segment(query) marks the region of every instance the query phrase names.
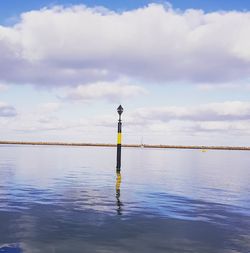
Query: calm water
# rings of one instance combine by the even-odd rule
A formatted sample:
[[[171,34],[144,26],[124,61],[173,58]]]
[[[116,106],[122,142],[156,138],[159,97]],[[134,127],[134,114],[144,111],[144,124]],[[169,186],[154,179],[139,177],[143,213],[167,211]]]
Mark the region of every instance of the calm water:
[[[250,152],[239,151],[210,151],[203,153],[196,150],[123,149],[121,178],[115,174],[115,160],[116,150],[112,148],[12,146],[0,146],[0,252],[26,252],[30,253],[79,252],[117,252],[121,253],[142,252],[173,252],[222,253],[250,252]]]

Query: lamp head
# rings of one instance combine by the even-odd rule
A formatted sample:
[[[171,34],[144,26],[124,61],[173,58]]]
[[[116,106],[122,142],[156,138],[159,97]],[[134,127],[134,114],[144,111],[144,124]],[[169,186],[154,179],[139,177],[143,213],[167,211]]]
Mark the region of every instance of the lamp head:
[[[123,107],[120,105],[117,109],[118,114],[121,115],[123,112]]]

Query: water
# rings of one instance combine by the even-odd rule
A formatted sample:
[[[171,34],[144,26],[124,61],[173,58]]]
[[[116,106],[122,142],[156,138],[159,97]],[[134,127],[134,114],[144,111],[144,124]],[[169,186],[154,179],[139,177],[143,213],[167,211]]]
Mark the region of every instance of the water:
[[[52,253],[57,252],[117,252],[121,253],[136,252],[170,252],[225,253],[250,252],[250,153],[242,151],[210,151],[203,153],[197,150],[123,149],[122,156],[122,172],[120,176],[115,173],[115,162],[116,150],[112,148],[32,146],[0,146],[0,252]]]

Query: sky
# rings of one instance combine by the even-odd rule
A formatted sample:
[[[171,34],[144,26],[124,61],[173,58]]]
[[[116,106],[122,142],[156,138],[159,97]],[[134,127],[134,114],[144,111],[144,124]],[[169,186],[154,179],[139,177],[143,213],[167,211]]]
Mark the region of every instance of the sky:
[[[0,140],[89,142],[98,143],[116,143],[117,120],[118,116],[116,109],[120,104],[124,107],[123,119],[123,143],[133,143],[187,145],[216,145],[249,146],[250,136],[250,1],[201,1],[197,0],[153,1],[139,0],[111,1],[105,0],[89,1],[19,1],[1,1],[0,7]]]

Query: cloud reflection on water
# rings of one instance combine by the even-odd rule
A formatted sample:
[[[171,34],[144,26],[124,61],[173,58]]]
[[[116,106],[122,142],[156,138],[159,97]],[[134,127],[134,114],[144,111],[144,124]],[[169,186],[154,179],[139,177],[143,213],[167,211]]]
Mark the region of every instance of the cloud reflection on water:
[[[101,149],[86,150],[82,149],[71,150],[57,149],[39,149],[35,151],[31,148],[22,149],[21,155],[27,158],[31,152],[35,152],[39,162],[39,152],[45,152],[48,159],[41,164],[41,168],[37,162],[38,175],[33,170],[34,160],[30,168],[29,160],[18,162],[14,153],[9,154],[9,160],[0,162],[0,199],[0,245],[19,242],[19,246],[25,253],[84,252],[119,252],[123,253],[134,252],[187,252],[208,253],[249,252],[250,220],[250,212],[248,198],[242,198],[242,203],[230,200],[231,192],[224,187],[225,179],[219,185],[221,172],[213,174],[215,164],[206,161],[214,155],[200,157],[200,153],[159,152],[154,158],[154,151],[145,151],[143,158],[147,159],[146,154],[150,153],[149,160],[155,165],[154,169],[146,163],[141,167],[145,174],[137,169],[135,157],[133,165],[124,167],[121,174],[114,175],[114,171],[101,166],[102,161],[93,161],[87,156],[94,151],[96,156],[101,152],[100,159],[104,156]],[[185,164],[185,156],[189,156],[198,163],[192,163],[198,168],[191,168],[199,174],[197,178],[206,177],[200,182],[193,174],[189,175],[188,164]],[[246,168],[237,167],[242,172],[235,175],[233,183],[237,186],[237,182],[241,183]],[[183,190],[174,192],[173,181],[178,176],[179,187]],[[239,159],[231,153],[231,157],[221,156],[220,165],[225,163],[225,159]],[[246,195],[244,188],[240,188],[239,192],[235,192],[234,198]],[[197,189],[205,192],[197,193],[190,190],[194,181]],[[49,172],[53,168],[62,174],[55,176],[55,172]],[[65,153],[71,154],[76,159],[65,157]],[[42,183],[38,181],[40,174],[43,178]],[[60,157],[61,161],[57,162],[60,152],[62,152]],[[207,177],[211,174],[216,180]],[[212,186],[215,180],[217,189]],[[186,181],[183,187],[182,178]],[[184,162],[177,158],[183,157]],[[209,186],[205,189],[204,182]],[[221,203],[215,200],[223,199]],[[53,159],[54,151],[57,155]],[[185,188],[189,190],[185,195]],[[210,168],[209,174],[205,171]],[[89,167],[84,165],[90,163]]]

